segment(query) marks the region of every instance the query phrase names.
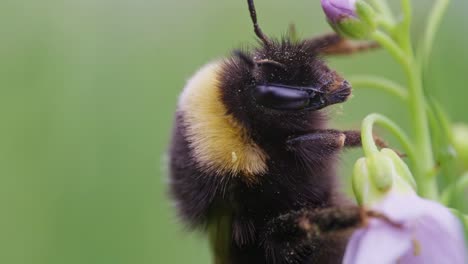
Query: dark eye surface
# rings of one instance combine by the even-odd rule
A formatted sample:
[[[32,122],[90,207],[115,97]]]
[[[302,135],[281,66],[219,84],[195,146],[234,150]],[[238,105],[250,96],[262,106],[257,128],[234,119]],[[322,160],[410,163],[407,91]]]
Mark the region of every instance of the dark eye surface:
[[[254,88],[253,94],[255,99],[257,103],[265,107],[280,110],[300,110],[312,107],[315,108],[317,99],[320,101],[321,96],[317,96],[317,93],[311,89],[303,89],[285,86],[275,85],[259,85]]]
[[[308,92],[301,90],[282,87],[265,85],[256,86],[254,92],[254,96],[258,104],[270,108],[281,110],[297,110],[302,109],[308,106],[310,98],[310,96]]]

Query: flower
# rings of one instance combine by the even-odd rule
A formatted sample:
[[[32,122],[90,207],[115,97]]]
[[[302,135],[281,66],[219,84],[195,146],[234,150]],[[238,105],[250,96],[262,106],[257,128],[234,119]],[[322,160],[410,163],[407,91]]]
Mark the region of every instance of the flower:
[[[374,153],[368,157],[359,159],[354,166],[352,181],[353,192],[359,204],[371,205],[378,202],[390,192],[407,193],[415,193],[416,184],[410,170],[404,162],[393,150],[386,148]]]
[[[414,194],[404,195],[391,192],[384,200],[374,206],[373,210],[386,216],[387,220],[379,218],[371,218],[366,226],[354,232],[347,246],[343,263],[350,264],[398,263],[403,264],[434,263],[461,264],[468,263],[462,228],[457,218],[445,207],[438,203],[423,199]]]
[[[328,21],[335,31],[340,34],[347,37],[357,39],[365,38],[376,29],[375,11],[366,3],[360,0],[321,0],[321,4]]]

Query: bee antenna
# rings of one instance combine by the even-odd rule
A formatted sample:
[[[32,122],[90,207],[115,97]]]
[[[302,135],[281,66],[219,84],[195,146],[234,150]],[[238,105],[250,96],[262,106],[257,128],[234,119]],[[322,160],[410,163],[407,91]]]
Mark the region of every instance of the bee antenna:
[[[255,8],[254,1],[252,0],[247,0],[249,8],[251,18],[253,23],[254,29],[254,31],[258,38],[266,45],[270,45],[271,43],[270,39],[265,35],[259,26],[257,20],[257,16]]]
[[[271,65],[282,69],[285,70],[287,69],[285,65],[279,62],[271,60],[265,59],[264,60],[260,60],[256,61],[257,65]]]

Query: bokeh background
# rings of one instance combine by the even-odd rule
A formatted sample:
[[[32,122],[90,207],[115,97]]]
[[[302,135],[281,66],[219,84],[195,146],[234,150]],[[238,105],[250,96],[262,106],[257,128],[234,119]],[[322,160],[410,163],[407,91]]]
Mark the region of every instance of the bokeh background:
[[[209,263],[208,245],[199,234],[188,234],[175,217],[173,208],[166,194],[165,151],[167,147],[177,96],[192,73],[206,62],[229,54],[231,49],[254,44],[255,40],[244,0],[230,1],[206,0],[188,1],[134,0],[21,0],[0,0],[0,263],[19,264],[82,264]],[[429,86],[446,108],[454,121],[467,122],[468,70],[468,16],[468,1],[455,0],[451,5],[435,46]],[[306,37],[329,31],[317,0],[256,0],[261,24],[268,35],[281,36],[290,23],[294,21],[301,36]],[[399,102],[380,93],[356,87],[353,99],[344,105],[329,110],[333,117],[333,127],[357,128],[361,119],[370,112],[382,112],[407,126],[406,109]],[[382,50],[357,56],[330,59],[330,63],[347,77],[356,74],[379,74],[402,81],[402,76],[397,66]],[[350,175],[349,168],[361,152],[354,151],[344,154],[342,173],[345,183]],[[418,20],[414,35],[421,31],[423,16],[431,1],[415,1]]]

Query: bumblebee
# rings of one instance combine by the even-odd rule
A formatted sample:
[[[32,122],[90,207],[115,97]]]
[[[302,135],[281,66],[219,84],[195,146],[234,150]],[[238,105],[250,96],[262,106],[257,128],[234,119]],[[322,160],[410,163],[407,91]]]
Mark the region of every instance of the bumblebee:
[[[363,210],[349,203],[338,190],[336,172],[337,156],[343,148],[361,146],[360,131],[341,131],[327,128],[327,118],[322,109],[328,106],[344,102],[351,96],[351,85],[335,71],[329,68],[323,60],[326,55],[347,54],[376,47],[371,43],[352,43],[335,34],[330,34],[310,39],[294,40],[291,36],[272,40],[264,34],[258,24],[253,0],[247,0],[248,5],[256,36],[260,39],[258,47],[242,51],[234,51],[230,57],[212,62],[203,67],[188,81],[178,101],[170,149],[170,191],[180,216],[188,226],[206,232],[212,247],[214,263],[221,264],[256,263],[341,263],[346,243],[352,229],[362,224],[365,219]]]

